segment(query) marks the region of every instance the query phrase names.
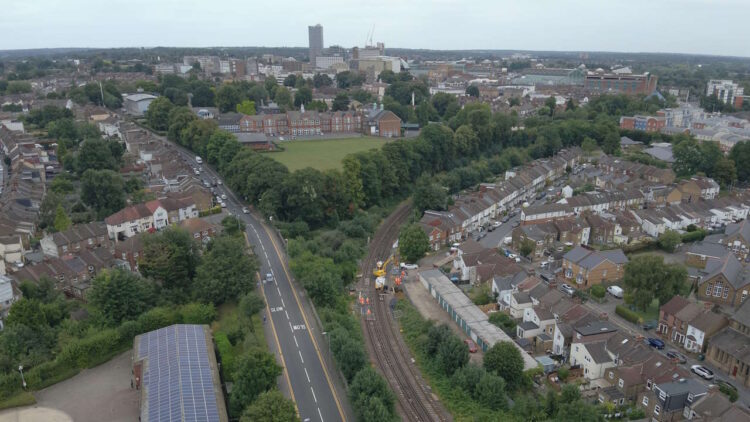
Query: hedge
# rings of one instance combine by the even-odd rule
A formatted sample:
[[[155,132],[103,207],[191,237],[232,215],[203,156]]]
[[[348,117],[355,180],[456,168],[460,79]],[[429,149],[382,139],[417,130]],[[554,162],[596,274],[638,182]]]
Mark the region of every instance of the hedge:
[[[604,298],[606,293],[606,289],[601,285],[595,285],[591,287],[589,291],[590,295],[594,297],[599,299]]]
[[[687,232],[683,234],[682,235],[681,239],[683,243],[687,243],[692,242],[699,241],[704,239],[707,233],[705,230],[700,229],[692,232]]]
[[[216,206],[207,210],[201,211],[199,211],[199,217],[204,217],[209,216],[214,214],[218,214],[222,212],[222,210],[221,206]]]
[[[217,332],[214,336],[214,340],[218,351],[221,363],[221,371],[225,381],[233,381],[232,376],[234,372],[235,360],[235,355],[231,344],[225,332]]]
[[[625,306],[621,305],[617,305],[615,309],[615,313],[630,322],[636,324],[640,323],[640,316],[636,313],[632,311]]]

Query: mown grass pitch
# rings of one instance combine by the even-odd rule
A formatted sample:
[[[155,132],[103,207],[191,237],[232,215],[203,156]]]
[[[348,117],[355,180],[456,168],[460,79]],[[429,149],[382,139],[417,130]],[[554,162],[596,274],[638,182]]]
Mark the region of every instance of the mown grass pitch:
[[[284,141],[277,141],[278,145],[286,150],[278,152],[269,152],[268,156],[280,162],[288,167],[290,171],[310,167],[320,170],[335,169],[340,168],[343,158],[349,154],[381,147],[390,140],[374,137],[357,137],[355,138],[323,139]]]

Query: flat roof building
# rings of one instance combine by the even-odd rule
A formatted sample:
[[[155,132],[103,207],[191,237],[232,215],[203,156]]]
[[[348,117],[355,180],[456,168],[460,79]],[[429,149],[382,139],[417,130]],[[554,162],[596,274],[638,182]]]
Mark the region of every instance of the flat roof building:
[[[144,422],[169,421],[192,421],[229,422],[221,386],[211,333],[208,325],[198,325],[176,324],[136,336],[134,341],[133,362],[133,370],[134,384],[141,392],[140,402],[141,412],[139,421]]]
[[[503,331],[498,327],[489,322],[488,316],[483,312],[457,287],[438,269],[419,272],[419,280],[432,296],[437,300],[439,305],[450,315],[452,320],[485,352],[495,344],[501,341],[509,342],[518,348],[524,361],[524,370],[538,367],[538,362],[528,354]]]

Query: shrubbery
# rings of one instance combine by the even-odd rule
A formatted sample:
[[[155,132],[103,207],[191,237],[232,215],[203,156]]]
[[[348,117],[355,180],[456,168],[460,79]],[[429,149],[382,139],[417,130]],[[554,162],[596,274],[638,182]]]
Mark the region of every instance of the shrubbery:
[[[615,309],[615,313],[630,322],[636,324],[640,323],[640,316],[635,312],[629,309],[623,305],[617,305]]]

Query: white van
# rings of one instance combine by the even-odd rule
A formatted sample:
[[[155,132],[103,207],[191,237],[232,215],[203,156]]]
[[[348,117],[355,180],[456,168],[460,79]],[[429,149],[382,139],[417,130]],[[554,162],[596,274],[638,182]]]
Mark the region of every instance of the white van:
[[[624,291],[621,287],[614,285],[607,287],[607,292],[608,292],[613,296],[617,298],[623,298]]]
[[[201,164],[202,164],[202,160],[201,157],[197,156],[195,158],[196,163]]]

